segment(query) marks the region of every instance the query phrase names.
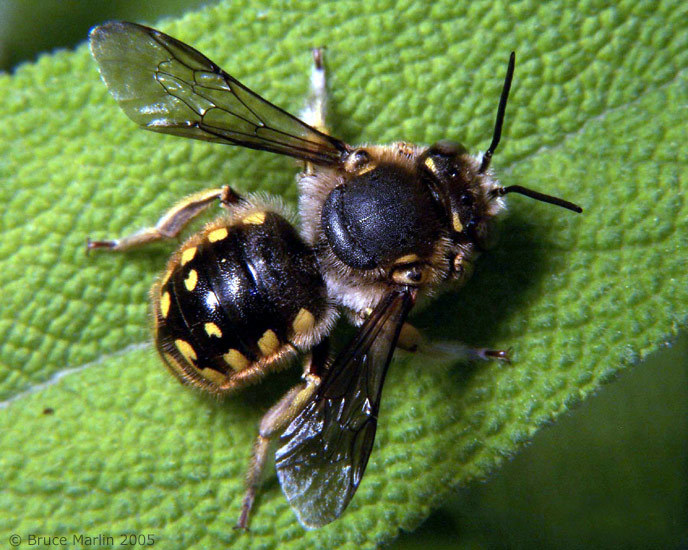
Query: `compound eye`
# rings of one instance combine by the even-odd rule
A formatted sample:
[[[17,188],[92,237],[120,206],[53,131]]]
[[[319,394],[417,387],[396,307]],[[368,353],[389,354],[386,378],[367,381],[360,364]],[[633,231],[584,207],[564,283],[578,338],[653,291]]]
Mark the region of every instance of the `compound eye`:
[[[444,157],[453,157],[466,154],[468,153],[467,149],[461,144],[447,140],[441,140],[432,145],[428,151],[429,155],[436,155]]]
[[[371,158],[369,153],[363,149],[357,149],[349,155],[345,162],[346,169],[350,172],[355,173],[368,172],[372,167],[370,164]]]
[[[353,157],[354,161],[358,164],[362,164],[366,163],[370,160],[370,156],[368,152],[362,149],[358,149],[353,153]]]
[[[437,180],[453,180],[461,176],[462,171],[462,167],[465,163],[460,157],[468,153],[467,149],[462,145],[451,141],[439,141],[426,150],[419,160],[423,168],[431,173]]]
[[[419,286],[427,282],[429,277],[428,270],[423,268],[424,267],[416,263],[415,265],[409,265],[398,268],[393,271],[392,276],[393,281],[398,284],[412,286]]]

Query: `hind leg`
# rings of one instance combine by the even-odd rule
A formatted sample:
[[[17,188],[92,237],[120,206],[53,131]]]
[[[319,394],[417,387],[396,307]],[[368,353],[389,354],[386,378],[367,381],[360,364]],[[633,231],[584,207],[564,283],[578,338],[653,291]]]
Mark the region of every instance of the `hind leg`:
[[[108,250],[121,251],[158,241],[176,237],[189,222],[217,201],[225,207],[243,200],[228,186],[220,188],[202,191],[186,198],[176,204],[160,218],[156,225],[119,239],[96,241],[87,240],[87,250],[103,248]]]
[[[235,528],[247,530],[250,513],[260,484],[261,476],[265,466],[271,441],[282,433],[303,409],[309,399],[319,387],[328,357],[329,345],[327,339],[315,347],[304,365],[304,382],[289,390],[263,417],[260,423],[258,435],[254,444],[252,457],[247,475],[246,490],[239,519]]]

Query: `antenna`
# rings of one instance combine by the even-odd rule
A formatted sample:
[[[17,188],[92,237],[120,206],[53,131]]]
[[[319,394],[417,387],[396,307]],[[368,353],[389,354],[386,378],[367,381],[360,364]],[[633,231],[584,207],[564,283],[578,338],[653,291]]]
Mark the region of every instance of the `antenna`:
[[[481,165],[479,169],[479,173],[484,173],[490,165],[491,158],[499,143],[501,136],[501,132],[505,113],[506,105],[509,94],[514,72],[515,64],[515,52],[512,51],[510,57],[506,75],[498,108],[492,142],[484,154],[482,160]]]
[[[573,203],[560,198],[545,194],[517,185],[506,187],[499,187],[495,188],[490,192],[494,196],[502,196],[508,193],[516,193],[524,195],[534,199],[568,209],[577,213],[582,213],[583,209],[579,206]]]
[[[510,90],[514,72],[515,64],[515,52],[512,51],[510,56],[507,70],[497,112],[492,142],[484,154],[478,172],[483,173],[488,169],[492,156],[500,141],[506,106]],[[574,203],[552,196],[548,195],[517,185],[506,187],[498,187],[493,189],[490,194],[495,197],[502,196],[509,193],[516,193],[524,195],[537,200],[565,208],[578,213],[582,213],[582,208]]]

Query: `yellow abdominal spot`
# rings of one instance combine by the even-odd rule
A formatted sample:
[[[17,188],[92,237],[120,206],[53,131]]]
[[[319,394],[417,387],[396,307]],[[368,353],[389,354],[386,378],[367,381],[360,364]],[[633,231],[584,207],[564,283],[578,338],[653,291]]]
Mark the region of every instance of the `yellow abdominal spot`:
[[[221,386],[227,382],[227,376],[211,368],[205,368],[200,370],[200,374],[207,380],[219,386]]]
[[[235,349],[230,349],[229,352],[223,355],[223,358],[228,365],[235,371],[240,371],[244,369],[249,366],[250,362],[242,353]]]
[[[304,333],[309,331],[313,329],[315,325],[315,319],[312,313],[308,310],[302,307],[297,314],[292,324],[292,327],[295,333]]]
[[[171,300],[169,292],[164,292],[160,299],[160,308],[161,314],[163,318],[167,318],[169,312]]]
[[[211,242],[216,242],[224,239],[228,236],[228,232],[227,228],[222,228],[216,229],[212,231],[208,234],[208,240]]]
[[[196,270],[190,270],[187,277],[184,281],[185,286],[188,291],[193,291],[196,286],[198,279],[198,275]]]
[[[280,347],[280,343],[278,338],[276,334],[272,330],[268,329],[263,335],[258,342],[258,346],[263,356],[267,356],[272,354]]]
[[[243,218],[242,222],[245,224],[259,225],[263,224],[266,218],[266,212],[262,211],[258,211],[260,212],[255,212]]]
[[[181,264],[182,266],[186,264],[193,259],[197,251],[197,247],[192,247],[185,249],[182,253],[181,260]]]
[[[220,328],[214,323],[213,322],[209,322],[204,324],[205,331],[209,337],[214,336],[220,338],[222,337],[222,333]]]
[[[180,339],[175,339],[175,345],[184,358],[190,363],[191,363],[197,359],[196,353],[192,346],[187,342]]]

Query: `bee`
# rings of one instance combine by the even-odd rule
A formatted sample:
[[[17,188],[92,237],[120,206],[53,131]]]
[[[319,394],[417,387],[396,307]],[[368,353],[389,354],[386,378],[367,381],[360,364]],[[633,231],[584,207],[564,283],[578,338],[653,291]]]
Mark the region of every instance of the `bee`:
[[[304,355],[303,381],[276,403],[262,418],[247,477],[247,487],[237,527],[246,529],[271,439],[279,438],[275,466],[282,490],[304,528],[318,528],[341,516],[362,480],[374,441],[383,382],[396,346],[414,351],[421,337],[405,320],[419,296],[467,280],[477,255],[488,246],[494,218],[505,208],[503,195],[517,193],[580,213],[582,209],[573,203],[516,185],[501,187],[489,166],[499,142],[515,63],[512,51],[499,103],[492,142],[484,153],[473,156],[460,144],[443,140],[427,147],[401,141],[387,145],[352,146],[330,135],[325,125],[326,83],[321,50],[315,50],[310,99],[302,121],[259,96],[195,49],[159,31],[133,23],[109,22],[90,31],[90,46],[104,82],[127,116],[145,129],[200,140],[230,144],[291,156],[305,163],[298,179],[301,228],[298,232],[278,204],[252,195],[242,196],[228,186],[196,193],[176,204],[154,226],[119,240],[88,241],[88,249],[122,250],[177,236],[194,217],[217,203],[225,213],[188,239],[175,253],[151,291],[156,346],[165,365],[183,383],[218,396],[230,394],[285,366],[298,355]],[[358,328],[350,342],[330,359],[329,335],[341,312]],[[504,350],[467,350],[466,357],[508,359]]]

